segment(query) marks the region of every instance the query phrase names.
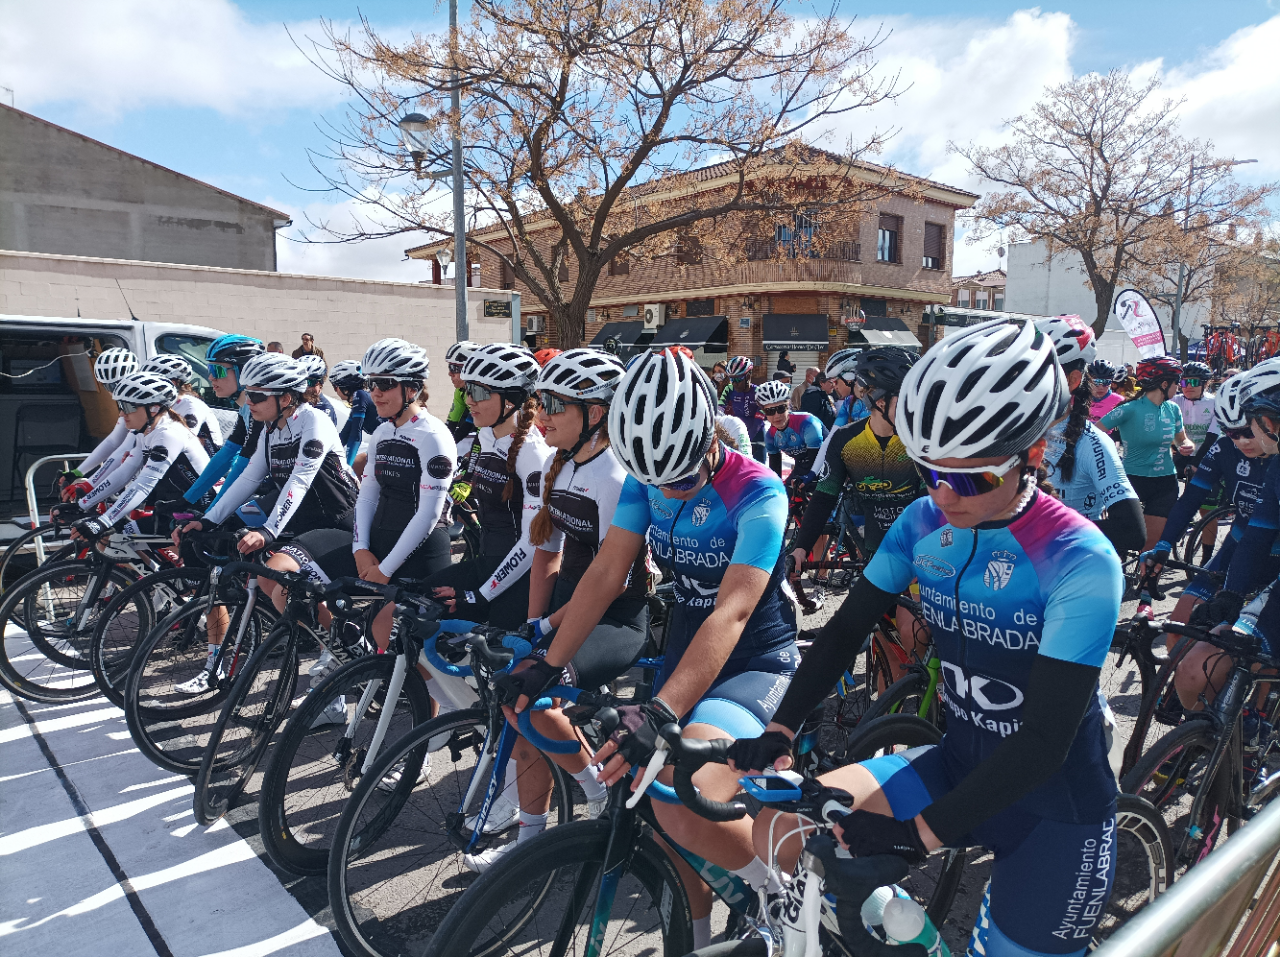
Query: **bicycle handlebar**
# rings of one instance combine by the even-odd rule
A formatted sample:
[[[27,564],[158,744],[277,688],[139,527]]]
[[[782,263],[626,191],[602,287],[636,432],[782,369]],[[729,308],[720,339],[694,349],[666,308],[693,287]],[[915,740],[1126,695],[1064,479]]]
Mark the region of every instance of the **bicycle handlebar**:
[[[555,698],[562,698],[576,703],[582,695],[581,689],[565,686],[557,686],[550,689],[527,709],[517,715],[517,726],[522,736],[533,746],[546,753],[567,754],[577,753],[582,749],[578,740],[559,740],[547,738],[537,731],[530,720],[530,713],[535,710],[544,710],[551,707]]]
[[[726,822],[740,819],[747,814],[747,806],[741,801],[720,802],[704,797],[693,784],[691,776],[708,763],[727,764],[727,751],[733,740],[726,738],[708,740],[683,738],[678,724],[670,723],[659,730],[671,751],[674,765],[673,787],[680,800],[698,815],[716,822]]]

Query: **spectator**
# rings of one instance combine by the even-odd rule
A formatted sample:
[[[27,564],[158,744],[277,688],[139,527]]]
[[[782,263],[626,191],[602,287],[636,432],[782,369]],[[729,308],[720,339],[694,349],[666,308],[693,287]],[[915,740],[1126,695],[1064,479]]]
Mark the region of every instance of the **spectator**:
[[[313,335],[309,333],[303,333],[301,337],[301,345],[293,351],[292,357],[296,359],[304,355],[313,354],[319,356],[323,361],[324,355],[322,350],[315,345],[315,341]]]
[[[776,367],[779,372],[794,373],[796,368],[789,358],[789,351],[782,351],[779,356]]]
[[[831,429],[835,420],[835,410],[830,397],[831,386],[821,372],[815,369],[816,374],[801,396],[800,410],[815,416],[821,421],[826,429]],[[805,380],[809,380],[808,373]]]
[[[266,352],[283,353],[284,351],[282,343],[278,341],[271,341],[266,348]]]

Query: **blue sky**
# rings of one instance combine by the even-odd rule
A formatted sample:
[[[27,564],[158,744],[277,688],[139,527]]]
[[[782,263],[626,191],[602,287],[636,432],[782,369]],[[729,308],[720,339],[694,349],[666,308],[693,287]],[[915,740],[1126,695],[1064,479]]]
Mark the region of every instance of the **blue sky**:
[[[293,214],[349,216],[349,209],[305,188],[323,185],[308,163],[306,149],[325,146],[318,124],[346,109],[341,89],[303,61],[287,35],[319,37],[317,17],[352,22],[359,12],[392,36],[434,28],[444,11],[433,4],[323,0],[186,0],[178,5],[166,0],[0,0],[0,86],[13,87],[14,105],[140,156]],[[894,31],[880,52],[884,70],[899,70],[912,88],[900,101],[869,120],[901,129],[885,157],[911,172],[974,188],[945,146],[948,139],[999,142],[1001,121],[1030,107],[1043,87],[1077,73],[1122,68],[1142,77],[1160,71],[1169,93],[1188,97],[1183,129],[1190,135],[1212,138],[1224,154],[1263,160],[1241,171],[1255,179],[1280,179],[1280,0],[1169,0],[1159,3],[1085,0],[1035,8],[1009,3],[905,1],[842,5],[870,30],[882,23]],[[419,279],[420,265],[402,263],[399,251],[411,243],[394,239],[360,247],[320,248],[281,243],[282,270],[384,278]],[[967,248],[957,254],[956,270],[995,265],[990,250]],[[859,131],[857,126],[834,131],[841,136]]]

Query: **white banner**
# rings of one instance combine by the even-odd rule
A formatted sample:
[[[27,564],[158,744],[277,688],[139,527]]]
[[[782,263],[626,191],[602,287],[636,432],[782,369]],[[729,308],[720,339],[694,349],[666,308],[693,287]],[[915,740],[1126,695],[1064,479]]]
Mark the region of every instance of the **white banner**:
[[[1116,295],[1112,310],[1122,324],[1126,332],[1137,347],[1140,358],[1148,358],[1165,354],[1166,350],[1163,332],[1155,313],[1147,299],[1139,292],[1133,289],[1125,289]]]

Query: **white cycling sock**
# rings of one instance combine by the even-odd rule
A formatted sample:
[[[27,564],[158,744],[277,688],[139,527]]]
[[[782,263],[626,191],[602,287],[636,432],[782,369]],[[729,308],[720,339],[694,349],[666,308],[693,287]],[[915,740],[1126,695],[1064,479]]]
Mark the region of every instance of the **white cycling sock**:
[[[588,800],[595,800],[607,793],[607,787],[599,781],[600,771],[593,765],[589,765],[581,771],[572,774],[573,779],[578,782]]]
[[[782,891],[782,886],[775,873],[758,857],[754,857],[748,865],[729,872],[745,881],[754,889],[765,887],[767,892],[773,894]]]
[[[711,915],[693,919],[693,944],[694,950],[699,950],[710,945],[711,941]]]
[[[544,831],[547,823],[548,813],[534,814],[521,810],[519,816],[519,829],[517,837],[517,843],[521,843],[536,836]]]

